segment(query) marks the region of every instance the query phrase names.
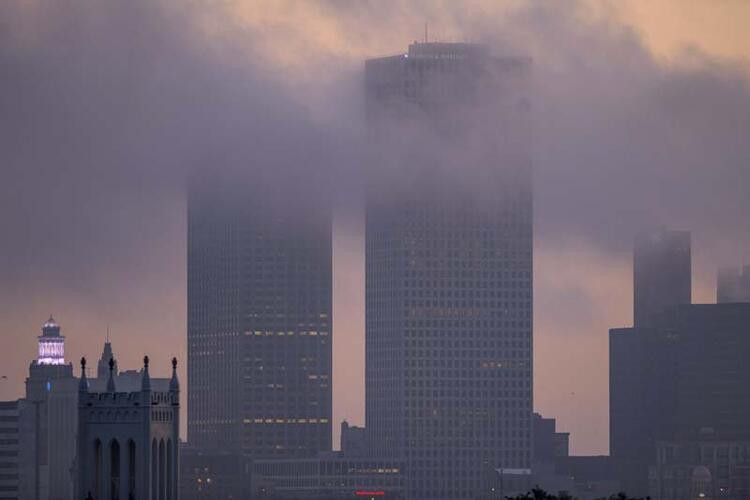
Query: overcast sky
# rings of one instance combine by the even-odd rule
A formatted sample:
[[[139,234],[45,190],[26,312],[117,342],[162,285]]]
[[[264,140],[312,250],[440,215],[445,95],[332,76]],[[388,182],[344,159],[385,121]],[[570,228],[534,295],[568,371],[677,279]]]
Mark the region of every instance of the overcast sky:
[[[154,373],[167,375],[172,354],[185,359],[186,274],[185,173],[196,166],[215,169],[241,165],[251,176],[267,165],[288,166],[279,170],[292,181],[303,174],[333,180],[330,193],[337,202],[334,249],[334,429],[342,418],[362,425],[364,416],[363,239],[361,220],[361,173],[356,156],[362,136],[362,61],[366,58],[403,52],[411,41],[423,38],[425,22],[431,39],[484,41],[497,54],[526,54],[534,63],[533,105],[535,184],[535,408],[570,432],[574,454],[608,452],[607,328],[632,324],[631,248],[635,231],[660,224],[693,231],[694,300],[713,301],[715,272],[718,265],[750,263],[750,37],[746,30],[750,9],[744,2],[671,3],[667,2],[456,2],[452,1],[206,2],[150,2],[6,1],[0,3],[0,359],[0,398],[19,397],[42,323],[53,312],[67,338],[67,359],[98,358],[108,324],[121,368],[136,368],[144,353],[151,355]]]

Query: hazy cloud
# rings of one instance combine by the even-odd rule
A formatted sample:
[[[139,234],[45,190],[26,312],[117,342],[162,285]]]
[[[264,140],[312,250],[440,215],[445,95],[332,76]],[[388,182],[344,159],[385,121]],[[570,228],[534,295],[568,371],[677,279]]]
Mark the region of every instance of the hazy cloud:
[[[524,53],[534,60],[533,106],[536,219],[536,405],[572,432],[574,452],[606,452],[606,328],[630,323],[630,250],[633,233],[642,226],[661,224],[693,230],[697,299],[711,299],[713,273],[719,264],[750,262],[750,91],[747,62],[721,59],[693,49],[670,61],[656,59],[637,33],[621,23],[615,11],[591,9],[582,3],[513,3],[498,7],[495,1],[225,2],[84,2],[31,0],[0,2],[0,335],[22,352],[6,349],[0,357],[13,386],[0,388],[1,397],[19,393],[38,327],[52,309],[69,338],[69,358],[97,355],[106,324],[113,323],[115,346],[123,367],[135,366],[144,350],[164,359],[185,351],[185,173],[196,167],[299,180],[301,175],[329,186],[338,201],[334,311],[336,416],[363,422],[361,160],[357,155],[362,138],[362,59],[400,52],[428,26],[432,38],[484,41],[498,54]]]

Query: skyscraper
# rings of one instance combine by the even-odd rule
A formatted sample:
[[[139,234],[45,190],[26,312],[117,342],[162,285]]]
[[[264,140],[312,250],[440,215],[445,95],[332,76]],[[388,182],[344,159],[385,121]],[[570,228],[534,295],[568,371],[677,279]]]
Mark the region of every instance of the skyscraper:
[[[473,498],[489,492],[499,469],[525,469],[531,465],[532,371],[532,200],[527,88],[530,67],[526,59],[493,57],[486,46],[462,43],[414,43],[405,54],[366,61],[365,71],[368,122],[377,153],[368,184],[366,219],[366,426],[374,453],[404,460],[408,475],[407,498]]]
[[[665,307],[691,303],[691,261],[690,232],[662,229],[640,233],[636,236],[634,250],[634,327],[648,326],[652,321]]]
[[[633,258],[634,328],[612,328],[609,335],[610,379],[610,452],[613,457],[641,463],[639,475],[643,480],[629,491],[645,494],[645,462],[653,456],[654,443],[673,422],[665,420],[666,411],[673,403],[674,389],[671,385],[673,364],[661,362],[674,350],[675,337],[663,329],[655,328],[666,310],[678,305],[691,303],[691,252],[689,232],[661,228],[654,231],[642,232],[635,237]]]
[[[332,252],[330,211],[315,203],[293,196],[282,187],[261,185],[257,182],[223,183],[214,179],[193,180],[188,201],[188,439],[192,447],[241,453],[248,457],[309,456],[331,447],[331,335]]]
[[[634,328],[612,328],[609,333],[609,384],[610,454],[620,464],[622,484],[630,494],[646,495],[648,491],[648,465],[654,461],[656,441],[665,436],[673,424],[671,410],[675,403],[675,366],[664,362],[675,349],[675,337],[667,330],[655,326],[666,309],[681,304],[689,304],[691,300],[691,259],[690,232],[661,229],[639,233],[634,240],[633,266]]]

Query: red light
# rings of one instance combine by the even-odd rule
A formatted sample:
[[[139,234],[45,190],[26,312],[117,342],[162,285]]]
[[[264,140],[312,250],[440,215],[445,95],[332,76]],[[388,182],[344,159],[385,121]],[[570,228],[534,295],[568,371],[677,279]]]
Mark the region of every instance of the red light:
[[[385,496],[386,492],[382,490],[372,491],[362,490],[358,490],[354,492],[356,496],[371,496],[369,497],[378,496]]]

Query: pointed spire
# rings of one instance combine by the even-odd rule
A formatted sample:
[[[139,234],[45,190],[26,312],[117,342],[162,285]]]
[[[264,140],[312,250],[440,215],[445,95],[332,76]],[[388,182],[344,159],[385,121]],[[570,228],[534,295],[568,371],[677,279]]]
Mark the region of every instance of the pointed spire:
[[[173,392],[179,392],[179,383],[176,370],[177,364],[177,358],[173,356],[172,361],[172,377],[170,383],[169,390]]]
[[[45,337],[55,336],[56,337],[60,336],[60,327],[58,323],[54,319],[52,315],[50,315],[49,319],[43,324],[42,329],[42,336]]]
[[[81,366],[81,376],[79,380],[79,392],[83,393],[88,392],[88,383],[86,377],[86,373],[85,369],[86,365],[86,361],[85,357],[82,357],[80,362]]]
[[[150,378],[148,369],[149,359],[147,355],[143,359],[144,366],[143,371],[142,378],[141,391],[150,391],[151,387]]]
[[[108,364],[109,360],[114,358],[113,350],[110,342],[105,342],[102,353],[98,362],[97,367],[97,378],[102,379],[106,378],[108,373]],[[115,378],[118,374],[118,367],[117,362],[115,359],[113,371]]]
[[[52,314],[50,314],[49,318],[43,327],[55,327],[59,326],[55,320],[54,319]]]
[[[114,358],[110,358],[109,363],[109,375],[107,385],[107,392],[116,392],[116,389],[114,379],[114,374],[113,374],[115,363]]]

